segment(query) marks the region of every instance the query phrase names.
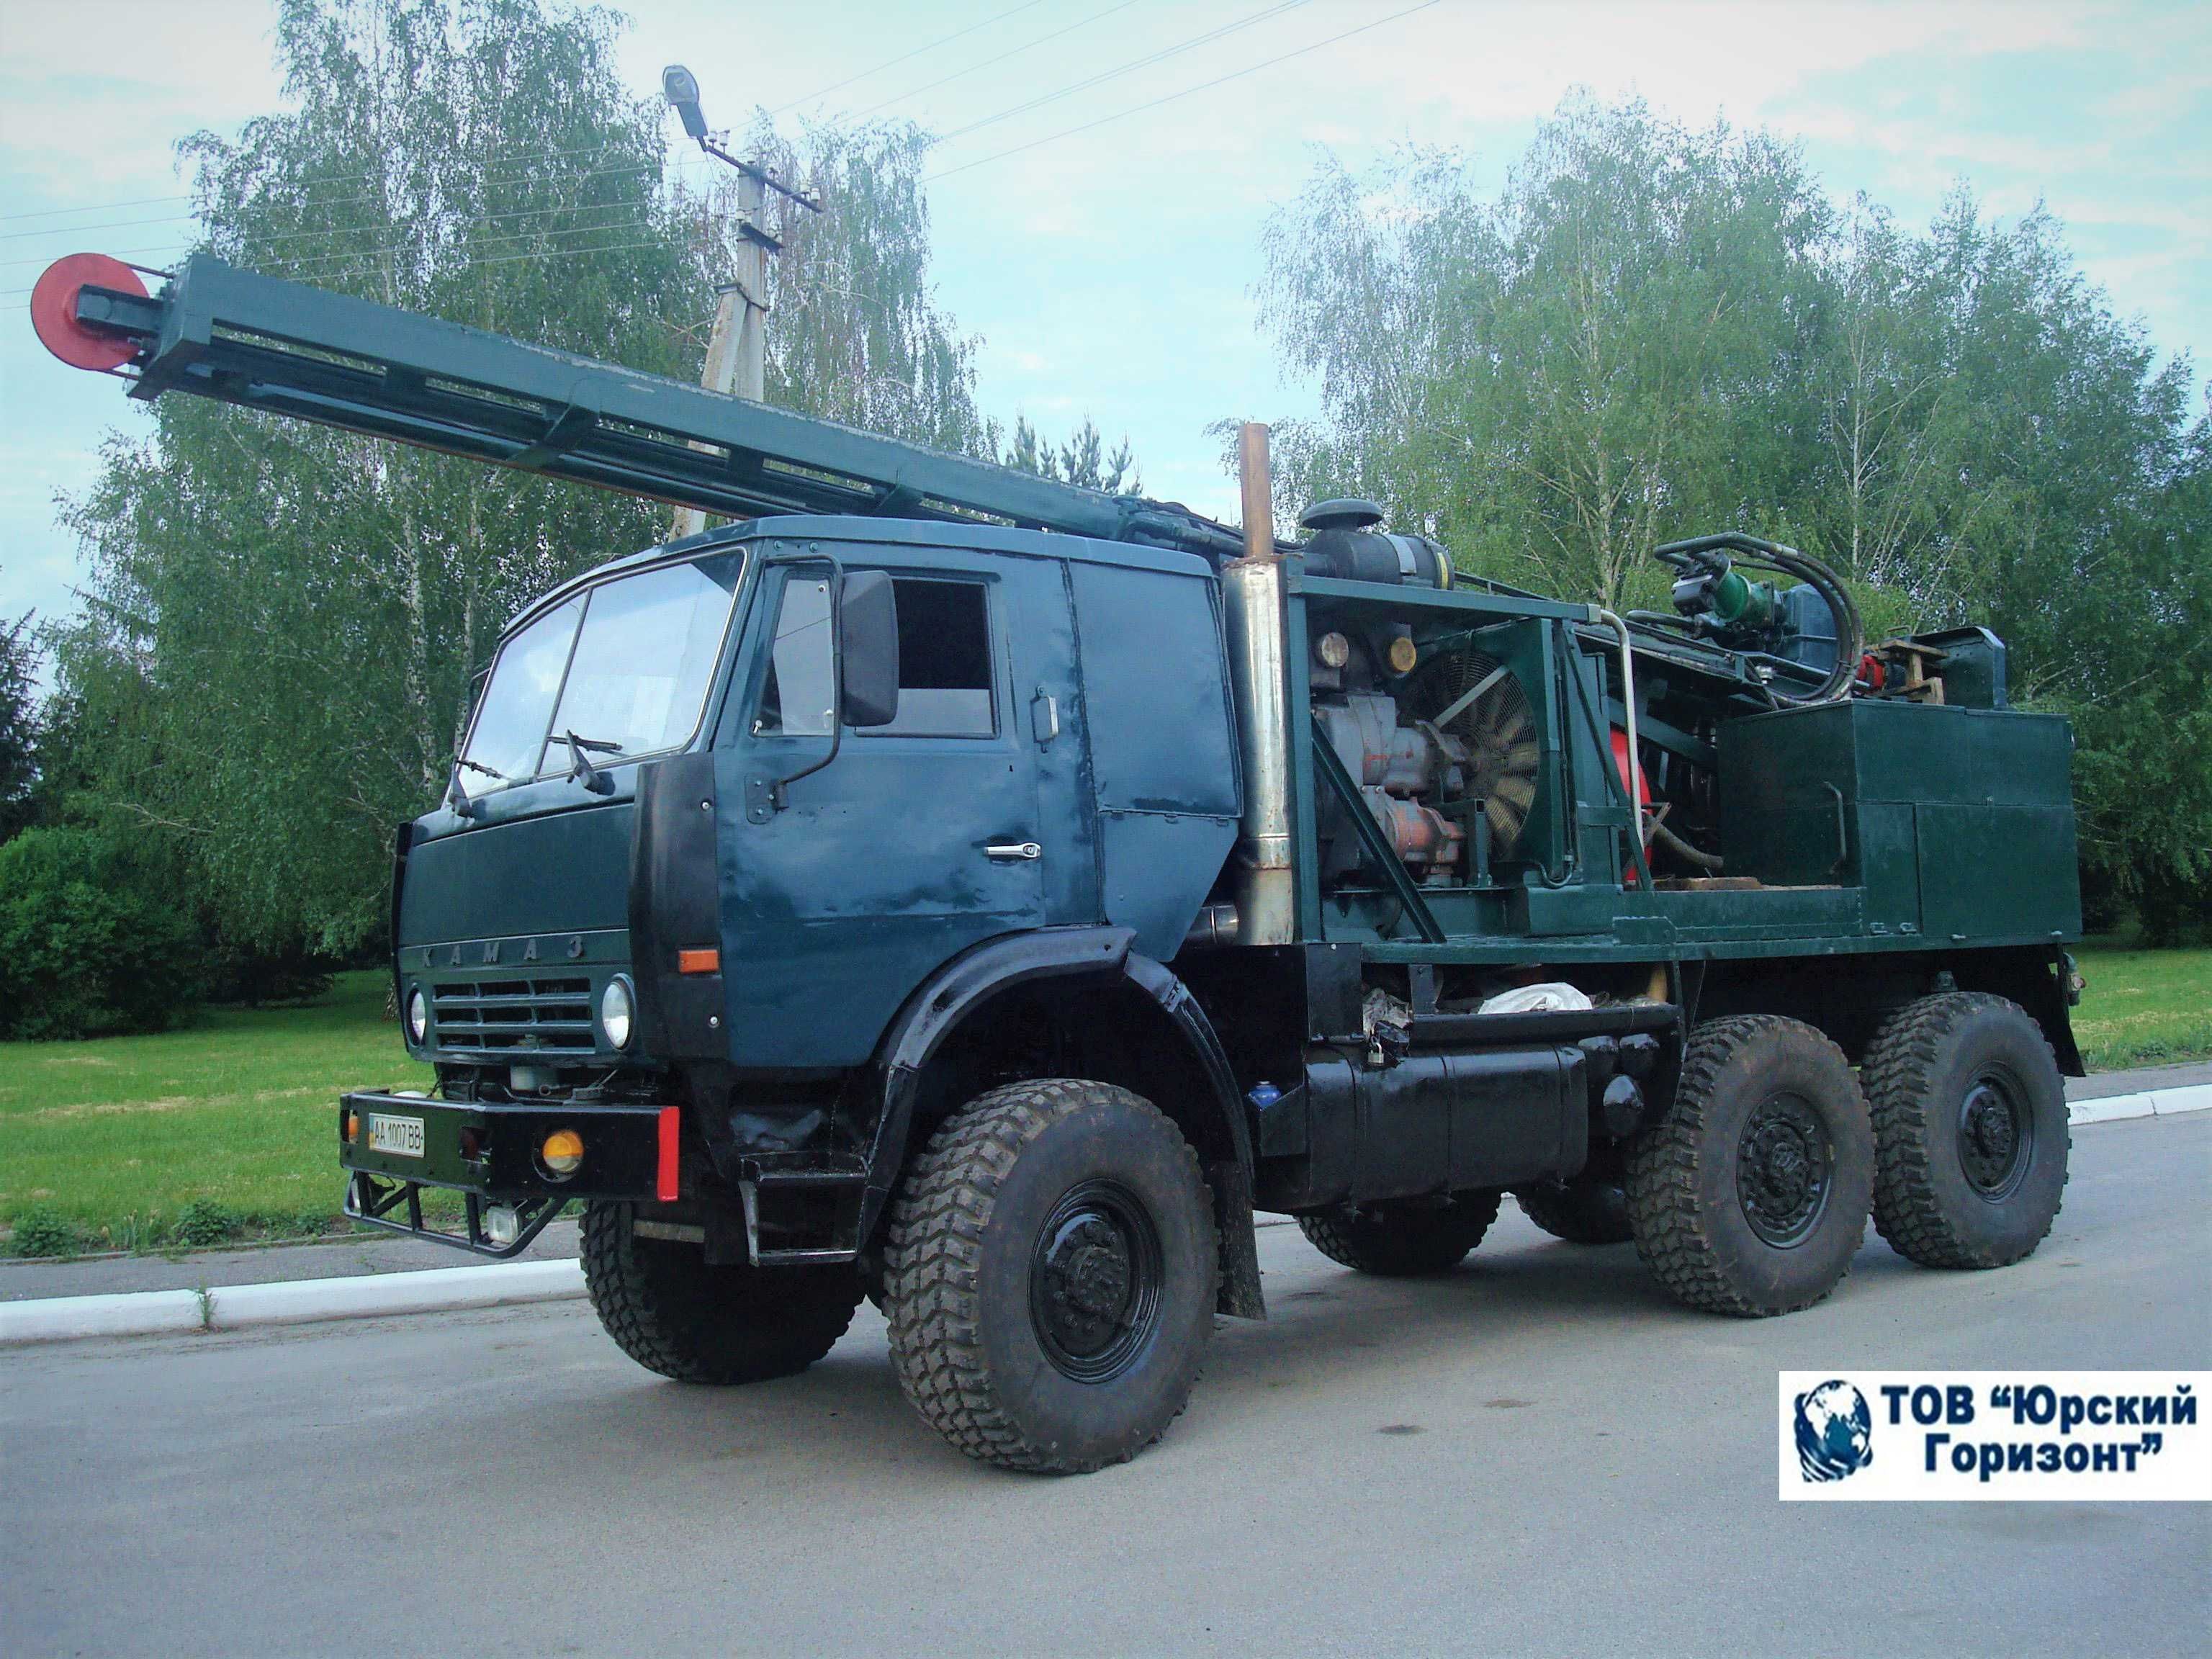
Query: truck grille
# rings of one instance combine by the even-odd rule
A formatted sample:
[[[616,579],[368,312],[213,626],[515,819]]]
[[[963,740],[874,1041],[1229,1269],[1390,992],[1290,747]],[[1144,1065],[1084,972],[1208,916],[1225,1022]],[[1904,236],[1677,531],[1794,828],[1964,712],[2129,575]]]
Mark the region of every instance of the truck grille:
[[[598,1042],[591,1008],[591,981],[586,977],[561,977],[447,983],[433,987],[436,1046],[478,1050],[592,1050]]]

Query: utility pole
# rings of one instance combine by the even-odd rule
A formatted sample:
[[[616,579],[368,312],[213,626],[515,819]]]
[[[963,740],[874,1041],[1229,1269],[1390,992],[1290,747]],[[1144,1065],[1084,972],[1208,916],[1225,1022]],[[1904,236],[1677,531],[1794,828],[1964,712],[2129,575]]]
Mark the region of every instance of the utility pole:
[[[732,281],[719,287],[715,317],[702,378],[705,388],[758,402],[764,398],[765,333],[767,313],[767,259],[782,247],[764,225],[765,197],[770,189],[811,211],[823,210],[818,195],[788,187],[761,167],[731,155],[705,125],[696,78],[680,64],[664,70],[664,95],[703,152],[736,168],[739,237]],[[704,512],[688,507],[675,510],[672,539],[694,534],[706,528]]]

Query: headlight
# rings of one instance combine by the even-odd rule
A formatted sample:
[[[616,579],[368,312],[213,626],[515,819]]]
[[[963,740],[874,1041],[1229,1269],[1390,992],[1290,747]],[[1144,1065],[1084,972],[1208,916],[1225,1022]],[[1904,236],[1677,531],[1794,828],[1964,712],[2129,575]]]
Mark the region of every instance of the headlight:
[[[424,992],[417,986],[410,993],[406,1007],[406,1025],[412,1042],[418,1047],[425,1042],[429,1024],[428,1004]]]
[[[610,1045],[617,1049],[628,1048],[632,1033],[634,1012],[634,1001],[629,983],[626,977],[618,975],[610,980],[602,994],[599,1008],[601,1027]]]

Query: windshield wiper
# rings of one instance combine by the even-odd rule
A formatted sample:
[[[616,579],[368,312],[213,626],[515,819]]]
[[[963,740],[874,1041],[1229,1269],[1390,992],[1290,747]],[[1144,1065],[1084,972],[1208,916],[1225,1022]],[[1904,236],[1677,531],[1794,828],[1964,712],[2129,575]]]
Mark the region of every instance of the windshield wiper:
[[[603,795],[611,793],[614,787],[611,780],[593,765],[589,757],[592,751],[619,756],[623,751],[621,744],[611,741],[580,737],[571,730],[551,737],[550,742],[564,744],[571,750],[572,765],[569,778],[581,781],[587,792]]]
[[[443,803],[458,816],[465,819],[473,819],[482,810],[462,787],[461,773],[464,769],[474,771],[503,782],[509,781],[504,774],[484,763],[464,757],[457,760]]]

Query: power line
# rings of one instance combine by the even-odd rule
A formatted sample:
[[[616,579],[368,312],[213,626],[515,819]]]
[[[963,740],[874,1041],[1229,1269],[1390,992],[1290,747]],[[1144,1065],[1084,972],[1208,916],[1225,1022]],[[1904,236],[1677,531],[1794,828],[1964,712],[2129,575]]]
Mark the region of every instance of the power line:
[[[1084,79],[1053,92],[997,112],[933,139],[933,145],[946,143],[988,127],[1072,96],[1132,72],[1152,66],[1308,3],[1310,0],[1282,0],[1231,23],[1224,25]]]
[[[30,218],[58,216],[68,214],[101,211],[113,211],[133,207],[191,199],[190,194],[185,194],[143,198],[82,207],[33,210],[0,216],[0,223]]]
[[[458,228],[498,221],[600,211],[611,207],[628,209],[637,205],[630,202],[590,204],[557,203],[500,214],[468,215],[439,228]],[[271,249],[278,245],[322,237],[336,238],[349,234],[390,234],[391,226],[335,227],[325,229],[301,229],[242,238],[250,248]],[[122,251],[117,257],[187,252],[193,244],[188,242],[181,246],[167,243]],[[55,256],[51,252],[0,261],[0,270],[50,262]],[[684,159],[671,163],[663,171],[664,179],[702,165]],[[628,171],[625,167],[574,175],[566,183]],[[115,227],[89,226],[70,228],[90,232]],[[198,217],[195,216],[183,216],[187,221]]]
[[[769,112],[771,116],[782,113],[872,76],[1036,7],[1043,0],[1024,0],[1024,3],[954,32],[781,106]]]
[[[1138,70],[1154,66],[1195,48],[1211,43],[1304,5],[1310,0],[1277,0],[1277,3],[1267,6],[1241,19],[1205,31],[1165,47],[1130,60],[1112,69],[1093,75],[1053,92],[1028,100],[982,118],[951,132],[938,136],[931,140],[933,145],[948,143],[1023,114],[1030,112]],[[930,46],[918,48],[906,56],[912,57],[992,23],[1030,8],[1022,6],[942,39]],[[91,234],[99,230],[126,228],[132,222],[150,224],[162,222],[158,219],[106,225],[91,224],[65,228],[71,233]],[[301,239],[331,233],[310,231],[298,231],[262,240],[257,246],[273,248],[280,241]],[[599,146],[581,148],[567,152],[556,151],[544,153],[547,157],[564,155],[594,154],[620,147],[619,143]],[[320,205],[337,206],[368,198],[374,192],[362,192],[354,196],[332,199]],[[0,262],[0,269],[43,262],[47,256],[33,256],[30,258]],[[156,252],[162,250],[149,246],[130,251],[123,258]],[[1124,5],[1110,7],[1085,21],[1092,21],[1115,10],[1126,9]],[[848,84],[874,72],[871,70],[851,77],[838,85]],[[57,234],[51,232],[23,232],[13,234],[17,236]],[[556,208],[524,210],[530,212],[557,212],[564,210]],[[671,170],[681,171],[684,164],[681,161],[668,165]],[[343,176],[315,183],[336,183],[345,181]],[[619,166],[605,171],[609,172],[628,171],[626,167]],[[180,219],[198,218],[198,215],[177,216]],[[533,159],[544,158],[520,157],[526,165]],[[365,179],[374,175],[366,173],[355,177]],[[1030,44],[1035,46],[1042,42],[1034,41]],[[959,78],[956,75],[945,79]],[[599,176],[594,173],[580,176]],[[890,67],[887,64],[878,68]]]
[[[999,64],[1103,20],[1136,3],[1136,0],[1121,0],[1117,3],[993,58],[977,62],[942,77],[882,101],[859,112],[851,118],[861,122],[881,111]]]
[[[655,239],[614,245],[549,249],[469,260],[466,270],[535,259],[592,256],[667,246],[665,240]],[[592,228],[578,234],[621,234],[643,228],[638,223],[622,223]],[[381,253],[407,251],[400,246],[367,251],[345,258],[368,258]],[[32,292],[28,288],[0,294],[0,300],[20,298]],[[520,240],[509,238],[498,240]]]
[[[1008,149],[927,174],[921,183],[933,183],[1127,118],[1218,87],[1383,26],[1434,6],[1439,0],[1422,0],[1417,4],[1238,70]],[[1250,15],[1092,77],[970,124],[933,142],[943,143],[1067,97],[1141,67],[1148,66],[1304,4],[1308,0],[1285,0]],[[349,262],[407,252],[418,244],[397,244],[364,250],[320,254],[291,262],[295,277],[340,268]],[[650,219],[640,218],[600,225],[529,230],[477,241],[474,246],[495,246],[544,235],[580,234],[645,228]],[[500,215],[471,216],[450,228],[465,230],[472,226],[503,219],[532,217],[562,212],[588,213],[634,210],[639,204],[605,204],[596,208],[572,208],[557,205]],[[543,250],[537,252],[471,260],[471,265],[503,264],[522,259],[628,251],[664,244],[647,241],[623,245],[621,248],[606,247]],[[189,250],[166,247],[129,250],[124,256],[160,253],[174,255]],[[910,58],[986,25],[979,24],[905,55]],[[0,262],[0,268],[43,263],[49,256],[33,256],[28,258]],[[619,148],[612,143],[554,154],[584,154]],[[687,161],[682,160],[665,165],[664,173],[683,172]],[[313,235],[346,233],[290,232],[288,240]],[[1030,8],[1023,5],[985,22],[996,21]],[[27,288],[9,292],[0,298],[15,298],[31,292]],[[1115,5],[1085,21],[1091,21],[1125,7]],[[843,85],[877,71],[870,70],[849,78]],[[100,226],[63,228],[89,232]],[[374,234],[374,228],[362,227],[368,234]],[[620,167],[607,171],[627,171]],[[276,238],[261,245],[271,246]]]
[[[36,229],[0,234],[0,241],[20,240],[29,237],[76,234],[79,231],[123,229],[153,224],[172,223],[198,216],[187,214],[165,216],[145,219],[117,222],[79,227],[65,227],[46,229]]]
[[[534,260],[556,260],[668,246],[665,240],[657,239],[611,245],[547,249],[470,260],[465,270]],[[799,285],[801,297],[817,291],[834,293],[860,304],[872,307],[887,317],[896,317],[890,302],[879,295],[862,294],[840,285],[818,280]],[[640,224],[623,223],[592,228],[578,234],[618,234],[641,228]],[[335,261],[314,261],[318,264],[343,263],[346,258],[367,258],[380,253],[406,251],[404,247],[388,247],[340,258]],[[0,292],[0,301],[28,295],[30,289]]]
[[[629,140],[616,139],[604,143],[550,150],[526,143],[487,151],[482,159],[488,169],[517,165],[526,168],[551,159],[596,155],[629,147]],[[191,192],[72,208],[37,210],[0,216],[0,222],[75,214],[122,210],[125,208],[193,199]],[[377,168],[355,173],[331,175],[300,182],[302,189],[362,182],[380,175]],[[49,234],[59,234],[109,228],[112,225],[87,224],[53,227]],[[334,199],[331,204],[366,199],[374,192],[365,191]],[[172,216],[182,220],[197,215]]]
[[[1231,82],[1388,24],[1437,4],[1440,0],[1421,0],[1419,3],[1245,68],[1000,152],[927,175],[921,183],[932,183],[1102,126]]]
[[[946,143],[1168,59],[1307,3],[1309,0],[1282,0],[1255,13],[993,114],[931,140],[933,144]],[[526,171],[549,160],[601,155],[627,147],[627,141],[617,139],[603,143],[549,150],[518,147],[488,152],[483,161],[491,175],[484,182],[498,184],[501,169],[513,167]],[[86,222],[0,234],[0,241],[45,235],[84,235],[162,223],[190,223],[200,216],[194,212],[133,221]],[[1031,9],[1042,0],[1030,0],[836,83],[796,102],[805,102]],[[913,96],[1127,8],[1134,0],[1127,1],[1008,52],[863,111],[857,120],[905,97]],[[125,207],[192,199],[188,195],[19,215],[0,216],[0,223],[31,217],[116,210]],[[306,191],[367,180],[379,175],[373,170],[306,180],[295,187]],[[377,192],[364,191],[319,201],[319,207],[337,207],[371,199]],[[593,177],[630,170],[627,162],[575,176]],[[42,255],[0,263],[0,268],[41,262]],[[664,164],[664,171],[683,169],[686,158]],[[148,247],[134,250],[122,258],[161,251]],[[788,103],[769,113],[776,115],[796,106]]]
[[[28,236],[79,236],[143,225],[194,222],[202,216],[196,211],[139,221],[90,222],[52,227],[0,236],[0,240],[17,240]],[[554,177],[563,185],[632,172],[650,163],[642,155],[630,161]],[[514,163],[526,170],[515,173],[489,173],[480,182],[493,190],[531,176],[526,168],[536,158],[516,157]],[[341,207],[373,199],[378,192],[366,191],[342,196],[312,198],[313,205],[319,209]],[[664,177],[703,166],[703,161],[683,154],[670,161],[664,153],[661,169]],[[592,155],[623,148],[621,144],[607,144],[550,155]],[[310,181],[308,188],[368,175],[344,175],[334,179]]]

